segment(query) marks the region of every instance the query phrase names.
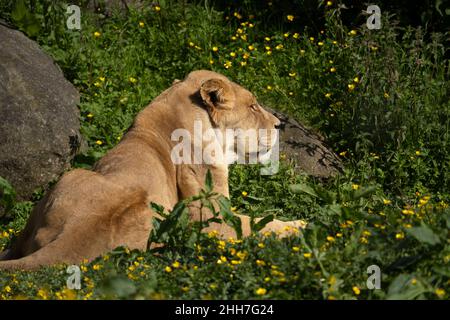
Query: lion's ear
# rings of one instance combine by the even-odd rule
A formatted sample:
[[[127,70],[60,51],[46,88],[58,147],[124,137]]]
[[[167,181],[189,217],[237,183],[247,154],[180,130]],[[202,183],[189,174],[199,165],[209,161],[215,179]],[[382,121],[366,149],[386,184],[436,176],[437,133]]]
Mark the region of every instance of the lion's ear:
[[[200,89],[200,94],[204,103],[212,110],[217,109],[222,109],[229,110],[233,108],[235,100],[235,95],[232,87],[230,83],[224,80],[220,79],[212,79],[204,81]]]

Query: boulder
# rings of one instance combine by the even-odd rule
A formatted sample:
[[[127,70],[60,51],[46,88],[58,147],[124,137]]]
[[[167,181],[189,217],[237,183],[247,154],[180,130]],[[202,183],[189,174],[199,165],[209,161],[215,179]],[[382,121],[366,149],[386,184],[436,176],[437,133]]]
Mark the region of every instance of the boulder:
[[[343,166],[339,158],[327,147],[323,138],[318,134],[314,132],[285,114],[268,108],[281,122],[279,127],[280,131],[280,154],[284,154],[288,160],[292,162],[297,170],[303,171],[309,175],[321,178],[327,178],[333,176],[342,170]]]
[[[39,187],[44,187],[67,169],[81,142],[78,104],[80,96],[74,86],[65,79],[61,70],[48,55],[41,50],[37,44],[29,39],[20,32],[9,28],[0,24],[0,176],[8,180],[16,190],[19,200],[30,199],[34,190]]]

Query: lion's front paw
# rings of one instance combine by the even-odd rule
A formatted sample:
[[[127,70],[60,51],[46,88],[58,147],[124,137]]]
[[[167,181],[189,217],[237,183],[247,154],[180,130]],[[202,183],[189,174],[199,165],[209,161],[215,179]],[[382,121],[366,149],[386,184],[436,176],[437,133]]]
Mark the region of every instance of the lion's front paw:
[[[261,231],[262,234],[272,233],[270,232],[276,233],[278,237],[283,238],[285,237],[298,235],[299,229],[303,229],[307,226],[307,222],[303,220],[288,221],[274,220],[266,225]]]

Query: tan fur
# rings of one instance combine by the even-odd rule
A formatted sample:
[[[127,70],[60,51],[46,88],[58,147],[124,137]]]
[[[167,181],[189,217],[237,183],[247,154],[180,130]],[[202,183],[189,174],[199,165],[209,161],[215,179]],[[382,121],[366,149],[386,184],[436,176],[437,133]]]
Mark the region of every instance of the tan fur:
[[[0,261],[0,269],[34,269],[41,266],[59,263],[78,263],[83,259],[90,260],[121,245],[145,250],[155,213],[147,207],[151,201],[170,209],[180,200],[199,193],[204,187],[205,176],[208,169],[212,172],[215,191],[228,197],[228,167],[222,164],[214,165],[174,165],[169,155],[176,142],[171,140],[171,134],[175,129],[184,128],[192,132],[194,120],[201,120],[205,130],[214,127],[223,130],[227,128],[272,128],[279,123],[278,119],[260,107],[251,93],[220,74],[209,71],[193,71],[182,81],[177,81],[137,115],[133,125],[120,143],[97,162],[92,171],[76,169],[66,173],[56,185],[36,206],[26,226],[11,249],[0,255],[5,261]],[[287,222],[276,220],[267,225],[263,230],[285,232],[285,226],[302,227],[301,221]],[[224,223],[211,226],[206,231],[217,230],[220,236],[226,238],[236,236],[234,230]],[[238,215],[242,221],[244,236],[250,235],[250,219],[246,216]],[[191,209],[191,219],[200,219],[194,204]]]

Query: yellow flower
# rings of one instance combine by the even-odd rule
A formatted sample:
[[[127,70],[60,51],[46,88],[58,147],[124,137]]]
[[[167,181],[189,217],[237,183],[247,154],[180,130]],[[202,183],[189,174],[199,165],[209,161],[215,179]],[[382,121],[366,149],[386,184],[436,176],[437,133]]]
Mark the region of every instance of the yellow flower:
[[[134,84],[134,83],[138,82],[136,81],[138,80],[133,77],[129,77],[129,81]]]
[[[445,294],[446,293],[444,289],[439,288],[435,290],[435,294],[440,298],[442,298]]]
[[[214,60],[210,59],[209,62],[211,65],[214,64]]]
[[[297,246],[293,246],[295,247],[292,247],[292,249],[295,253],[296,252],[300,251],[300,248]]]
[[[395,235],[396,240],[397,239],[399,239],[399,240],[404,238],[404,233],[402,232],[398,233]]]
[[[310,253],[305,253],[302,255],[306,258],[309,258],[313,255]]]
[[[12,290],[10,286],[5,286],[3,290],[8,293],[10,293]]]
[[[235,57],[236,55],[236,53],[235,52],[231,52],[229,55],[232,57]]]
[[[355,89],[355,85],[353,84],[348,84],[348,90],[351,91]]]
[[[209,287],[212,289],[216,289],[217,287],[217,285],[213,283],[214,284],[210,284]]]
[[[105,77],[99,77],[99,79],[102,83],[103,82],[105,81]]]
[[[94,33],[94,37],[98,37],[97,38],[101,36],[101,33],[97,31],[95,32]]]
[[[242,67],[246,66],[247,64],[247,62],[245,61],[241,61],[240,64]]]
[[[139,22],[139,25],[141,28],[144,27],[145,23],[144,25],[144,22],[140,21],[142,22]]]
[[[347,152],[348,151],[343,151],[338,154],[343,157],[346,156]]]
[[[314,41],[314,37],[310,37],[309,39],[310,41]]]
[[[287,38],[288,38],[290,34],[288,33],[284,33],[284,37]]]
[[[388,93],[385,92],[384,94],[384,98],[386,98],[386,99],[390,97]]]
[[[352,30],[348,33],[351,35],[356,35],[357,33],[357,31],[356,30]]]
[[[352,188],[353,190],[357,190],[361,187],[357,184],[352,184]]]
[[[104,143],[100,140],[97,140],[96,143],[97,145],[101,145]]]
[[[253,45],[249,45],[248,48],[251,52],[252,51],[256,49],[255,48]]]
[[[153,7],[153,10],[157,12],[159,12],[161,9],[161,7],[157,5]]]
[[[319,46],[323,46],[325,44],[321,41],[319,42],[318,43]]]
[[[298,39],[300,36],[300,34],[298,33],[294,33],[293,36],[293,38]]]
[[[325,96],[326,98],[330,98],[332,94],[330,93],[326,93]]]
[[[166,270],[164,271],[168,273],[172,272],[172,268],[170,266],[166,266],[164,270]]]
[[[326,5],[328,6],[332,6],[333,2],[331,1],[327,1]]]
[[[45,300],[49,299],[48,298],[48,295],[46,291],[43,289],[39,289],[37,295],[40,299]]]
[[[184,292],[188,292],[189,291],[189,287],[185,286],[181,287],[181,290]]]
[[[355,294],[355,295],[359,295],[361,293],[360,289],[356,286],[353,286],[352,289]]]
[[[232,67],[232,62],[231,61],[226,61],[224,64],[224,66],[226,69],[230,69],[228,68]]]
[[[336,237],[340,237],[339,238],[343,236],[343,234],[341,233],[336,233]]]
[[[244,59],[248,59],[250,56],[250,54],[246,53],[244,53],[243,57]]]
[[[420,150],[416,150],[415,153],[418,157],[421,153]]]
[[[267,88],[266,86],[267,90],[272,90],[272,86],[268,85],[267,84]]]
[[[265,266],[266,265],[265,261],[261,260],[257,259],[259,260],[256,260],[256,264],[259,266]]]
[[[103,267],[100,265],[97,264],[93,265],[92,269],[93,267],[93,270],[97,271],[101,269]]]
[[[335,238],[331,236],[327,236],[326,240],[327,238],[327,241],[332,242],[336,241],[335,240]]]
[[[246,197],[248,194],[246,191],[242,191],[242,196]]]
[[[281,44],[278,44],[275,48],[276,50],[280,50],[284,48],[285,47]]]
[[[265,247],[264,243],[258,243],[258,247],[260,248],[264,248]]]
[[[265,295],[267,292],[268,291],[264,288],[259,288],[254,292],[258,295]]]
[[[217,237],[218,233],[218,231],[214,230],[212,232],[211,230],[208,234],[208,236],[209,238],[213,238]]]
[[[292,15],[287,15],[287,20],[289,21],[293,21],[294,20],[294,16]]]
[[[291,77],[295,77],[296,76],[296,72],[290,72],[289,75]]]
[[[212,51],[215,52],[216,52],[220,49],[216,46],[214,46],[213,48],[212,46]]]
[[[356,77],[352,80],[356,83],[360,82],[359,81],[359,77]]]
[[[330,72],[334,73],[335,71],[336,73],[336,68],[335,67],[331,67],[330,70]]]
[[[231,264],[234,265],[242,264],[241,263],[241,261],[237,260],[231,260]]]
[[[403,209],[402,212],[403,214],[408,215],[414,215],[414,211],[409,209]]]
[[[172,267],[177,268],[178,268],[182,265],[177,261],[176,261],[172,263]]]
[[[383,203],[386,205],[387,205],[391,204],[391,200],[385,199],[383,199]]]

